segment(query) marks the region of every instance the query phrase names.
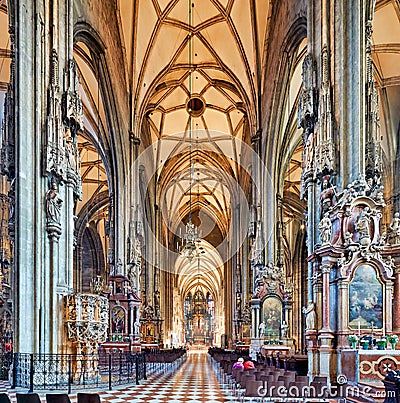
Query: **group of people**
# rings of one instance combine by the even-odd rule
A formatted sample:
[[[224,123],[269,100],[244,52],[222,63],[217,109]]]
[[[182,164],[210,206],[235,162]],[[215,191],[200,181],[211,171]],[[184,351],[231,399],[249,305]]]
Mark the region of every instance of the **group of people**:
[[[238,368],[239,369],[245,370],[254,369],[255,367],[255,366],[252,360],[249,358],[245,360],[243,357],[239,357],[237,361],[237,362],[234,363],[232,369]]]

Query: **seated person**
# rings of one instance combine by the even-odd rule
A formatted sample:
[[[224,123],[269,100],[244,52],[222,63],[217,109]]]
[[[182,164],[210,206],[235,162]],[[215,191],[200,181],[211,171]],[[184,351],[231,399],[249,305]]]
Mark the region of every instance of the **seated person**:
[[[255,366],[252,360],[248,359],[250,360],[245,361],[243,365],[244,369],[245,370],[254,369],[255,367]]]
[[[244,365],[243,364],[244,360],[241,356],[240,358],[238,358],[237,362],[233,364],[232,369],[238,368],[240,369],[244,369]]]

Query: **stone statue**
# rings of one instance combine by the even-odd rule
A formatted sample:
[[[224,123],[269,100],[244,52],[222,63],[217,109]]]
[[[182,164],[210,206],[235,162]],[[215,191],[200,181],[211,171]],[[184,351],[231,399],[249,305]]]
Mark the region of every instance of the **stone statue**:
[[[332,229],[332,225],[331,221],[329,217],[329,213],[325,213],[323,218],[318,225],[318,229],[320,230],[320,237],[322,244],[329,244],[331,237]]]
[[[289,326],[286,321],[282,321],[281,326],[281,336],[282,338],[286,338],[288,334],[289,328]]]
[[[78,170],[78,166],[76,154],[77,154],[76,149],[76,147],[74,143],[74,140],[70,132],[70,130],[67,126],[65,140],[65,150],[67,163],[67,167],[73,171],[77,171]]]
[[[370,241],[370,233],[369,229],[370,221],[370,217],[371,213],[369,208],[367,205],[360,213],[355,224],[355,228],[359,233],[359,237],[361,245],[362,244],[369,243]]]
[[[353,241],[353,235],[352,233],[347,231],[344,236],[344,245],[350,245]]]
[[[400,213],[398,212],[397,211],[394,215],[392,220],[388,228],[388,232],[389,240],[390,244],[400,244]]]
[[[46,195],[46,209],[47,221],[56,223],[60,225],[60,220],[62,199],[59,197],[57,185],[55,182],[52,182],[52,185]]]
[[[328,175],[323,177],[322,181],[320,197],[321,211],[321,217],[323,217],[330,209],[334,204],[334,198],[335,194],[330,182],[330,176]]]
[[[264,321],[260,323],[259,328],[259,335],[260,339],[262,337],[264,337],[265,333],[265,327],[266,325]]]
[[[138,317],[134,323],[134,335],[140,335],[140,322]]]
[[[387,240],[387,233],[385,232],[383,232],[380,236],[378,240],[378,246],[383,247],[385,244],[386,246]]]
[[[306,316],[306,330],[315,330],[316,324],[316,318],[315,307],[314,302],[310,300],[308,303],[307,307],[303,307],[302,311]]]
[[[341,256],[341,257],[337,259],[337,265],[339,268],[346,264],[346,260],[347,260],[345,255],[342,251]]]

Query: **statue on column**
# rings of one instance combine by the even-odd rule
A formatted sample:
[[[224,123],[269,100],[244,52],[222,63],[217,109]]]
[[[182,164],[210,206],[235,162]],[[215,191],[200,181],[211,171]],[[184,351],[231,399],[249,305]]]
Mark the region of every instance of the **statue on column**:
[[[259,327],[258,331],[259,329],[259,338],[261,338],[265,336],[265,329],[266,325],[264,321],[260,323]]]
[[[282,339],[287,338],[288,333],[289,329],[289,326],[285,320],[283,322],[282,320],[281,327],[281,335]]]
[[[140,324],[139,317],[137,317],[135,322],[134,323],[134,335],[136,336],[140,336]]]
[[[329,244],[331,239],[332,228],[332,224],[328,212],[326,212],[323,218],[318,225],[318,229],[320,230],[320,237],[322,244]]]
[[[59,197],[57,185],[55,182],[52,182],[51,188],[48,191],[46,195],[46,208],[47,222],[51,222],[55,223],[60,224],[61,207],[63,200]]]
[[[67,166],[70,170],[74,171],[78,171],[78,161],[79,155],[77,155],[77,152],[75,143],[69,127],[66,127],[65,140],[65,150],[66,154]]]
[[[308,303],[307,307],[303,307],[302,312],[305,314],[306,318],[306,330],[316,330],[316,320],[315,305],[311,299]]]
[[[334,190],[330,182],[330,175],[327,175],[322,178],[322,180],[320,197],[321,213],[321,217],[323,217],[330,209],[334,204],[334,199],[335,195]]]

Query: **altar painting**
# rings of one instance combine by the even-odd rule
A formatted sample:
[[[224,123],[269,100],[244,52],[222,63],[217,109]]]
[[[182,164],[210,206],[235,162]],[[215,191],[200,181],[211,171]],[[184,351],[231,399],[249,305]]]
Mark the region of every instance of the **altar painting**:
[[[274,297],[268,297],[263,301],[262,318],[265,324],[264,335],[279,336],[280,332],[282,313],[282,303],[278,298]]]
[[[364,263],[356,269],[353,279],[349,285],[349,327],[353,329],[378,329],[382,328],[383,322],[383,287],[377,277],[377,273],[373,267]]]

